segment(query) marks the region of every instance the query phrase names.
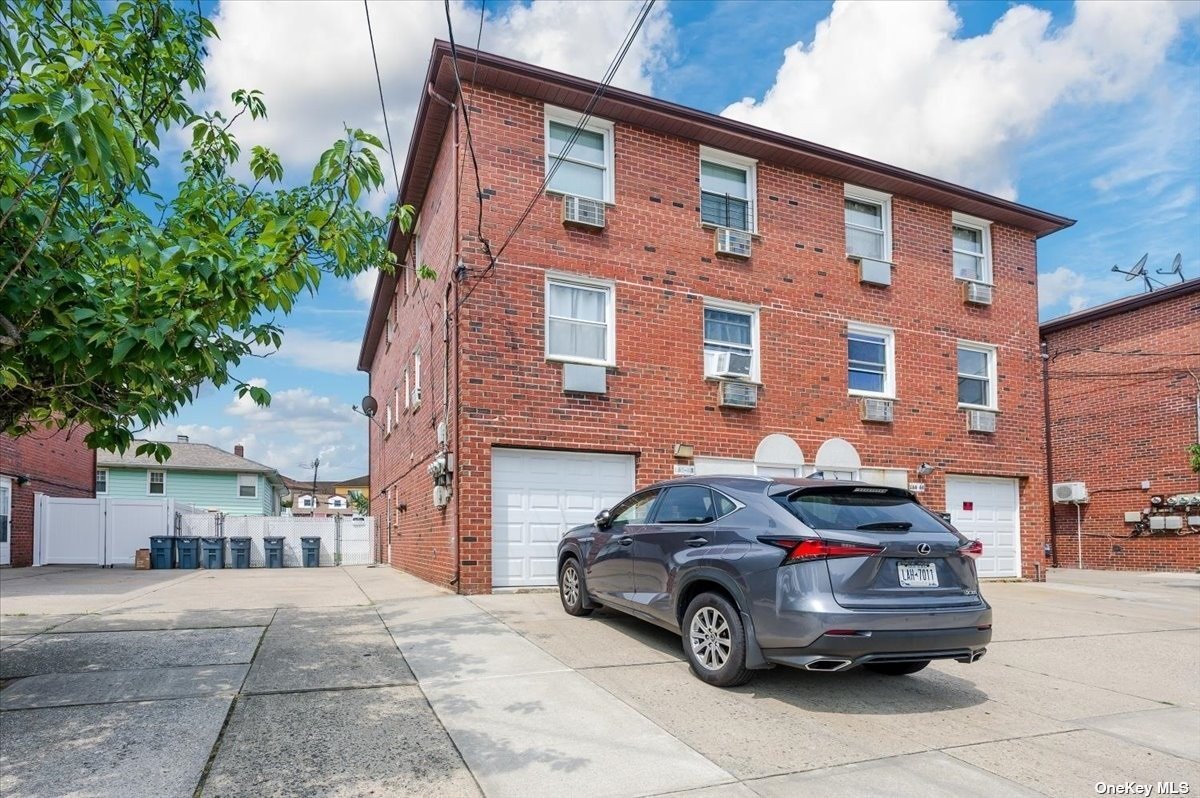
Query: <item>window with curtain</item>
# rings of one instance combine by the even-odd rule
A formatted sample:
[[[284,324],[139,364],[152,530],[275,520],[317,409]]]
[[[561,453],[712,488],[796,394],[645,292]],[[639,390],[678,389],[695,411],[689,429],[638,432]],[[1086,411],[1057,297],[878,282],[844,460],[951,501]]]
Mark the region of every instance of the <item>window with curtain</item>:
[[[702,222],[719,226],[749,231],[753,229],[751,198],[750,168],[705,160],[701,160],[701,212]]]
[[[958,404],[990,408],[995,408],[995,396],[993,376],[995,351],[986,348],[960,345],[957,351]]]
[[[551,120],[548,125],[546,172],[554,171],[547,187],[549,190],[603,201],[607,200],[608,166],[607,137],[603,131],[586,128],[579,130],[572,144],[571,139],[577,125]]]
[[[956,278],[980,282],[990,282],[990,276],[987,262],[986,229],[956,223],[953,227],[953,270]]]
[[[749,355],[756,365],[754,342],[755,313],[707,305],[704,309],[704,334],[705,374],[715,373],[716,357],[720,352],[731,352]]]
[[[888,252],[885,205],[883,202],[876,202],[849,196],[844,199],[847,255],[882,260],[888,260],[890,256]]]
[[[547,357],[607,364],[611,359],[609,349],[611,302],[611,288],[550,281],[547,288]]]

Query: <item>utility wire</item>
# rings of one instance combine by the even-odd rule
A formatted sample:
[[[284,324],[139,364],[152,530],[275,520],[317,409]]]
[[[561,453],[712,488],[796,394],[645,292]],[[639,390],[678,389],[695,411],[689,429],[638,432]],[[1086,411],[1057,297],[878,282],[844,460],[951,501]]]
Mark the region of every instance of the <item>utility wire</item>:
[[[397,203],[399,200],[400,183],[397,165],[383,91],[380,68],[378,63],[369,9],[368,0],[363,0],[364,13],[365,13],[378,91],[389,154],[397,197]]]

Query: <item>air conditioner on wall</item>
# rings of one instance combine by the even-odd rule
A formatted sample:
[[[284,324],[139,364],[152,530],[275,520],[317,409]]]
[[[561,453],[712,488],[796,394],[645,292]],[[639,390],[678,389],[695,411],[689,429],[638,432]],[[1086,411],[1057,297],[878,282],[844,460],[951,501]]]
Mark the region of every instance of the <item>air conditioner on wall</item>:
[[[996,414],[992,412],[980,410],[969,410],[967,413],[967,428],[969,432],[991,433],[995,433],[996,429]]]
[[[752,383],[736,382],[724,382],[720,383],[719,402],[720,406],[750,409],[757,407],[757,398],[758,386]]]
[[[563,195],[562,217],[564,223],[579,225],[601,229],[605,227],[605,206],[602,201],[570,195]]]
[[[991,305],[993,300],[993,288],[990,284],[972,281],[968,281],[963,284],[963,294],[964,302],[969,304],[984,305]]]
[[[892,282],[892,264],[887,261],[861,256],[854,256],[850,259],[859,262],[860,282],[880,286],[890,286]]]
[[[1055,503],[1084,503],[1089,501],[1085,483],[1083,482],[1064,482],[1054,484],[1052,490]]]
[[[893,422],[893,403],[890,399],[865,398],[861,401],[860,410],[860,417],[862,421],[889,423]]]
[[[751,257],[751,234],[746,231],[722,227],[715,230],[715,250],[717,254],[731,255],[736,257],[747,258]]]
[[[747,378],[751,376],[752,366],[752,356],[747,354],[728,352],[720,352],[716,354],[714,372],[716,377],[729,378]]]

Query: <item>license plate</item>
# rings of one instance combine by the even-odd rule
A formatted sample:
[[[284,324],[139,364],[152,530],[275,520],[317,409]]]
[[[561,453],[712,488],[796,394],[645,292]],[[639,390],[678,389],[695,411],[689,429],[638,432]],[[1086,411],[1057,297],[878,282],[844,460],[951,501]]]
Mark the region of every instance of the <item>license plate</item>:
[[[898,567],[899,584],[903,587],[923,588],[928,587],[939,587],[936,568],[932,562],[899,562]]]

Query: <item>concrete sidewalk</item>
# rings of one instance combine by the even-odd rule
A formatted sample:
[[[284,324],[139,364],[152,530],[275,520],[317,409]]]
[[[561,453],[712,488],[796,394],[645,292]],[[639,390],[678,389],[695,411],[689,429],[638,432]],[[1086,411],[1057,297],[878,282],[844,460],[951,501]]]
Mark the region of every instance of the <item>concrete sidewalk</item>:
[[[1055,572],[1047,584],[1009,583],[984,586],[996,610],[996,643],[978,664],[939,663],[913,677],[889,678],[868,673],[812,674],[776,668],[733,690],[712,689],[689,675],[677,636],[604,609],[586,619],[565,616],[553,592],[460,597],[387,567],[166,572],[42,569],[0,572],[0,794],[7,796],[95,795],[150,796],[366,795],[499,796],[799,795],[1091,795],[1097,782],[1200,781],[1200,576]]]

